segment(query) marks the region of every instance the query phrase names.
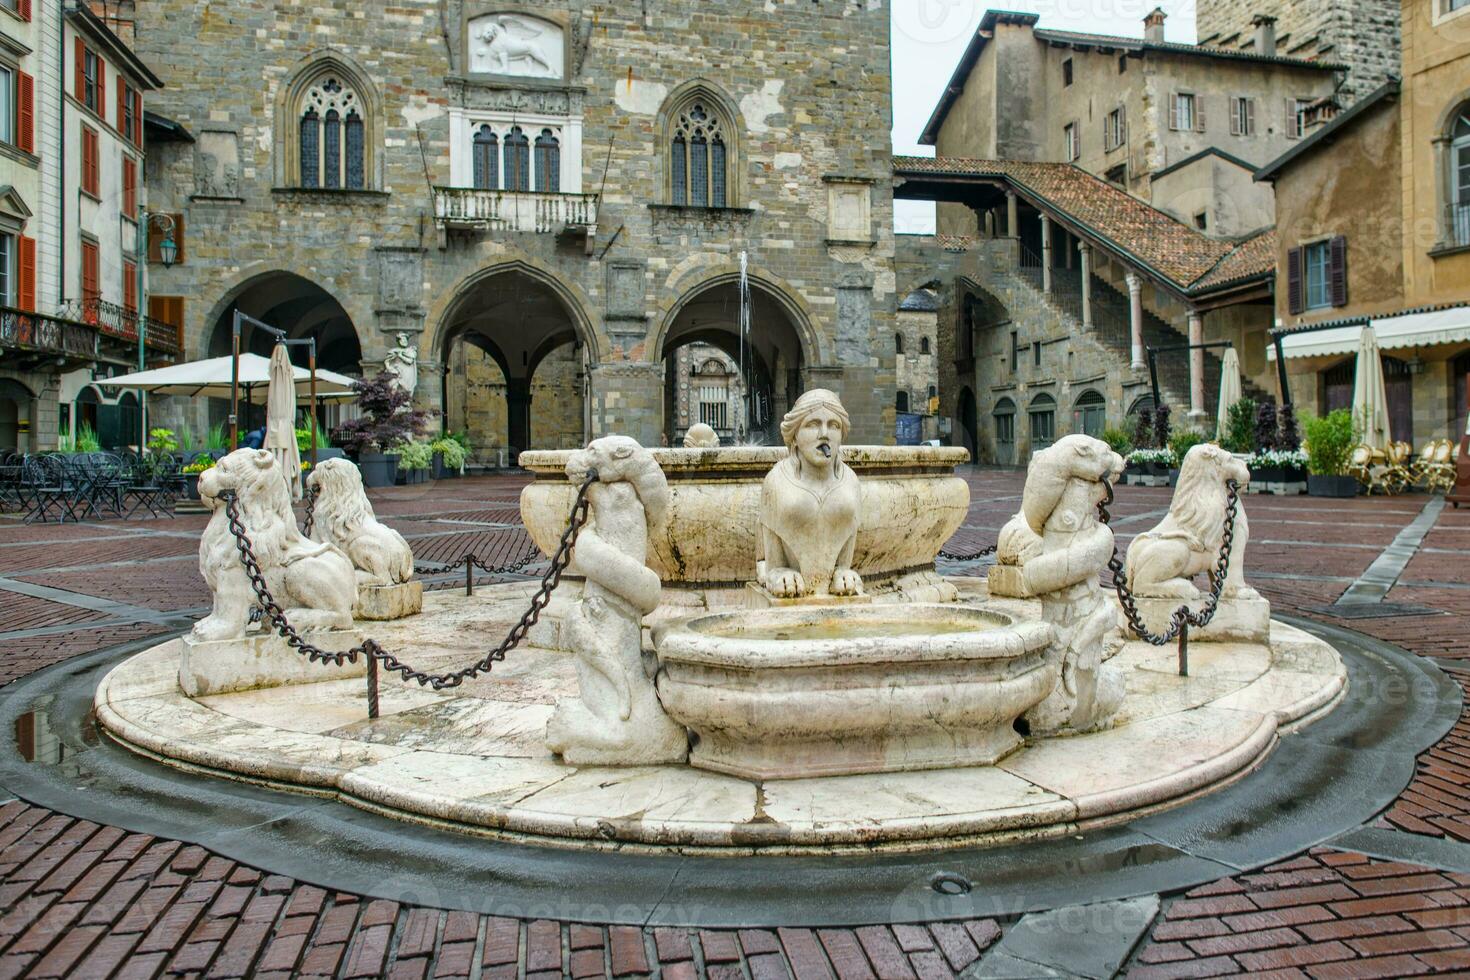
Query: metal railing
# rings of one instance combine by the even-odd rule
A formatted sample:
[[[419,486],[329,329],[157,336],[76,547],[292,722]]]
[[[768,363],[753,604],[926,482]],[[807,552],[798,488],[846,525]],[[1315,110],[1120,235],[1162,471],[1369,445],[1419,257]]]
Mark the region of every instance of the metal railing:
[[[1446,220],[1445,231],[1447,240],[1451,246],[1470,246],[1470,203],[1450,204],[1446,210]]]
[[[0,309],[0,347],[56,353],[91,359],[97,358],[99,337],[97,328],[87,323],[4,307]]]
[[[597,224],[598,195],[445,187],[433,187],[436,223],[449,227],[480,228],[496,231],[551,233],[567,228],[591,228]]]
[[[96,327],[103,335],[136,343],[140,322],[146,327],[146,344],[150,348],[172,354],[182,354],[183,348],[180,327],[156,319],[114,303],[92,298],[74,302],[68,305],[66,312],[74,319]]]

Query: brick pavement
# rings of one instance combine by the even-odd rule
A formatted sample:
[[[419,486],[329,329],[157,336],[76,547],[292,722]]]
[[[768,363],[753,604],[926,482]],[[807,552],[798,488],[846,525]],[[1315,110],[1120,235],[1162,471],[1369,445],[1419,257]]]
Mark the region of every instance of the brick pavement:
[[[651,929],[501,918],[409,906],[323,890],[178,843],[89,823],[16,801],[0,807],[0,976],[468,976],[530,978],[651,975],[663,977],[948,977],[972,965],[999,939],[1008,923],[996,920],[840,929],[717,930]],[[1397,976],[1470,970],[1470,877],[1335,851],[1316,850],[1261,871],[1227,878],[1165,900],[1161,913],[1125,969],[1130,977],[1197,976],[1249,972],[1279,976]],[[1342,501],[1246,498],[1251,524],[1250,568],[1259,589],[1283,612],[1308,615],[1390,640],[1426,656],[1470,659],[1470,570],[1459,556],[1470,541],[1470,512],[1446,510],[1386,601],[1431,606],[1436,615],[1346,621],[1323,612],[1422,508],[1424,496]],[[153,622],[0,590],[0,685],[65,658],[160,632],[157,615],[195,609],[207,600],[191,556],[202,518],[27,527],[0,519],[0,584],[12,578],[158,611]],[[378,512],[412,539],[423,560],[449,560],[469,548],[494,563],[518,555],[527,538],[515,524],[520,480],[501,476],[374,492]],[[1416,778],[1381,821],[1406,832],[1470,841],[1470,719],[1462,718],[1454,731],[1420,758]],[[984,471],[972,474],[973,511],[948,548],[962,552],[988,545],[1019,503],[1020,474]],[[1121,488],[1113,511],[1121,545],[1156,521],[1168,502],[1168,491]],[[1470,684],[1470,670],[1455,669],[1456,680]]]

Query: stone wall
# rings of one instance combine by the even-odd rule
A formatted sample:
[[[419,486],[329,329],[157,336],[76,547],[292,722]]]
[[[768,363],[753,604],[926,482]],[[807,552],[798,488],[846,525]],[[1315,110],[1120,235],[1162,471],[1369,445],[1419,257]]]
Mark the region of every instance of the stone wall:
[[[262,275],[287,271],[313,282],[341,305],[355,326],[366,371],[378,364],[399,330],[415,336],[420,354],[419,402],[438,408],[440,367],[456,348],[456,331],[476,329],[508,350],[523,327],[515,319],[475,320],[473,284],[513,275],[554,297],[563,322],[545,329],[574,335],[589,352],[590,434],[619,430],[656,445],[663,427],[663,341],[690,296],[735,274],[744,251],[755,287],[778,299],[802,345],[801,383],[837,387],[853,416],[855,441],[891,442],[893,368],[875,353],[892,330],[895,306],[889,152],[891,117],[888,4],[871,0],[751,3],[746,0],[646,0],[637,4],[537,0],[503,4],[505,10],[557,24],[568,38],[564,81],[466,75],[464,23],[489,8],[459,0],[243,0],[226,6],[187,0],[152,0],[138,9],[137,48],[168,83],[152,106],[239,163],[231,170],[195,144],[163,144],[149,151],[148,188],[154,207],[185,214],[188,260],[172,269],[153,268],[155,294],[184,296],[188,356],[200,356],[233,300]],[[486,105],[581,112],[580,190],[602,194],[592,240],[545,231],[444,232],[436,223],[430,185],[449,185],[457,149],[450,140],[451,111]],[[287,109],[292,82],[327,54],[361,85],[368,125],[369,187],[360,191],[297,190],[288,166],[298,117]],[[692,82],[716,94],[732,118],[733,205],[723,209],[668,207],[663,111]],[[843,193],[862,207],[845,211],[841,230],[831,204]]]

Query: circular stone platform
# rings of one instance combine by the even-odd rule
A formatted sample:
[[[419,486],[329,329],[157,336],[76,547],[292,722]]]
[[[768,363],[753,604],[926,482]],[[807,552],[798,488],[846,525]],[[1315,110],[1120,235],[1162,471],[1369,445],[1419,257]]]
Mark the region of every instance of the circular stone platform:
[[[1131,642],[1115,661],[1127,668],[1129,694],[1115,728],[1089,736],[1033,740],[992,767],[757,782],[684,767],[580,768],[560,764],[541,744],[554,701],[577,689],[572,659],[567,653],[530,646],[517,650],[489,676],[444,693],[384,678],[380,719],[367,720],[364,681],[344,680],[190,699],[178,687],[179,640],[161,643],[123,662],[103,679],[94,699],[98,721],[116,740],[163,761],[232,778],[329,795],[365,810],[472,833],[578,847],[613,847],[716,854],[818,853],[970,846],[1060,836],[1115,824],[1200,796],[1246,775],[1271,753],[1281,733],[1320,718],[1343,696],[1347,673],[1332,646],[1292,626],[1273,622],[1271,650],[1234,643],[1192,644],[1188,679],[1177,676],[1173,651]],[[396,623],[372,624],[372,636],[421,667],[458,667],[500,637],[523,609],[534,585],[512,584],[480,589],[473,598],[445,591],[426,596],[424,615]],[[957,580],[969,603],[985,602],[983,581]]]

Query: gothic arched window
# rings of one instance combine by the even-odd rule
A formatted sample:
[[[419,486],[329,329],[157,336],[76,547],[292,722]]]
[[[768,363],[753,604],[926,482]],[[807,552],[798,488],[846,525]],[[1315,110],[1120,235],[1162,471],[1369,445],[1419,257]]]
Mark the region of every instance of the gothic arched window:
[[[307,188],[349,189],[359,190],[367,187],[367,147],[362,105],[355,91],[343,83],[338,74],[324,74],[306,89],[299,114],[299,186]]]
[[[530,142],[521,127],[513,126],[504,138],[504,188],[513,191],[523,191],[530,190]]]
[[[722,208],[731,206],[730,179],[731,154],[726,135],[732,130],[714,100],[702,97],[688,99],[670,118],[669,156],[670,200],[675,205]]]
[[[1448,174],[1449,185],[1447,189],[1448,217],[1447,239],[1452,246],[1470,245],[1470,101],[1459,107],[1452,115],[1448,134],[1449,147]]]
[[[499,185],[499,141],[497,136],[489,125],[482,125],[474,133],[472,147],[473,186],[478,189],[496,189]]]
[[[560,143],[550,128],[542,130],[535,140],[535,190],[539,192],[558,193],[560,189]]]

